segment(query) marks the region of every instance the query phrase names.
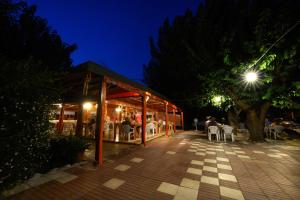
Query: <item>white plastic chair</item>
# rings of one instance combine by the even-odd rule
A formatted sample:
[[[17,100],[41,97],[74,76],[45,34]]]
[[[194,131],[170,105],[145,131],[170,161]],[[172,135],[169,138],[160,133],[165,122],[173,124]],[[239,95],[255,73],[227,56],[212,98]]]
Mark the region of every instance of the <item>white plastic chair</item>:
[[[156,132],[156,127],[154,123],[151,122],[146,125],[147,134],[150,133],[153,137]]]
[[[267,138],[269,138],[270,137],[271,139],[271,133],[270,129],[271,131],[271,126],[266,126],[264,127],[264,131],[265,133]]]
[[[283,131],[284,127],[280,126],[272,126],[274,127],[270,126],[269,128],[269,132],[270,138],[271,140],[272,135],[274,135],[274,139],[276,140],[279,134]]]
[[[130,132],[128,134],[128,141],[130,141],[132,136],[133,140],[134,138],[134,128],[130,128]]]
[[[128,143],[131,139],[131,137],[134,138],[134,128],[133,128],[129,125],[122,125],[122,131],[125,137],[127,137]]]
[[[234,142],[235,141],[233,131],[233,127],[227,125],[226,124],[223,128],[224,141],[226,142],[226,137],[227,135],[231,136],[232,142]]]
[[[211,135],[216,135],[216,138],[218,142],[220,139],[220,132],[218,127],[216,126],[209,126],[208,129],[208,137],[210,142],[211,140]]]

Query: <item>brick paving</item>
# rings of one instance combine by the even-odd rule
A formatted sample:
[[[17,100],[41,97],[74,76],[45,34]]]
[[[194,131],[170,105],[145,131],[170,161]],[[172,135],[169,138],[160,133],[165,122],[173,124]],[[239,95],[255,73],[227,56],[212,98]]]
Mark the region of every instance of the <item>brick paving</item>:
[[[218,143],[210,142],[205,138],[192,132],[185,132],[170,138],[163,137],[148,143],[147,147],[140,147],[130,153],[115,158],[113,162],[107,163],[101,169],[97,168],[73,167],[63,171],[77,177],[60,182],[55,180],[39,185],[10,197],[9,199],[103,199],[157,199],[161,200],[168,199],[223,199],[244,199],[248,200],[281,199],[300,199],[300,151],[283,143],[256,143]]]

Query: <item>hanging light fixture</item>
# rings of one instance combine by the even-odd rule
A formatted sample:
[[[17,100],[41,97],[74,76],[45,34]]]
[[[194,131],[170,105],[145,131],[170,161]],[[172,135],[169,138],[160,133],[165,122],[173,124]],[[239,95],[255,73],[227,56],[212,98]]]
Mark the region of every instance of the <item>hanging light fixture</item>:
[[[122,111],[122,107],[120,106],[116,108],[115,111],[119,113],[120,112]]]
[[[85,102],[83,105],[83,109],[86,110],[90,110],[92,107],[92,103],[88,102]]]

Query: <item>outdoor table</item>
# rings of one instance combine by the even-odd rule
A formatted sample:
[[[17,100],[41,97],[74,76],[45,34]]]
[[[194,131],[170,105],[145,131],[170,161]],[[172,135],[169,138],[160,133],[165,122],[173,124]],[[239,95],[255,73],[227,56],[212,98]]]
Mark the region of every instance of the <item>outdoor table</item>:
[[[114,122],[113,131],[114,134],[113,141],[116,141],[118,135],[118,140],[120,140],[120,130],[122,123],[120,122]]]
[[[268,134],[270,135],[270,139],[272,138],[272,134],[274,135],[274,139],[276,140],[280,133],[283,131],[284,127],[279,125],[274,125],[276,126],[269,126],[268,129]]]
[[[115,131],[114,133],[115,127],[114,129],[115,125],[114,122],[111,121],[107,122],[107,124],[108,128],[107,126],[108,138],[108,140],[112,140],[110,139],[114,140],[115,136]]]
[[[223,129],[224,125],[222,124],[217,124],[217,126],[219,129],[220,140],[224,140],[223,136],[223,132],[224,130]]]

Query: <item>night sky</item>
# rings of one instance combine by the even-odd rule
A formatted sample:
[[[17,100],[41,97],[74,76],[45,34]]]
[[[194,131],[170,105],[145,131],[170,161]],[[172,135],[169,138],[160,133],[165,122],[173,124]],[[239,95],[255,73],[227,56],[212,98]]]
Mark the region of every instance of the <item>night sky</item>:
[[[143,80],[143,65],[147,63],[150,59],[149,40],[150,35],[157,38],[158,30],[166,17],[172,19],[177,15],[182,15],[188,7],[195,11],[201,0],[26,0],[30,4],[36,4],[38,7],[37,14],[47,19],[50,26],[58,32],[66,43],[77,43],[78,49],[74,52],[72,56],[74,64],[76,65],[88,60],[94,61],[124,75],[132,80],[139,81]]]

